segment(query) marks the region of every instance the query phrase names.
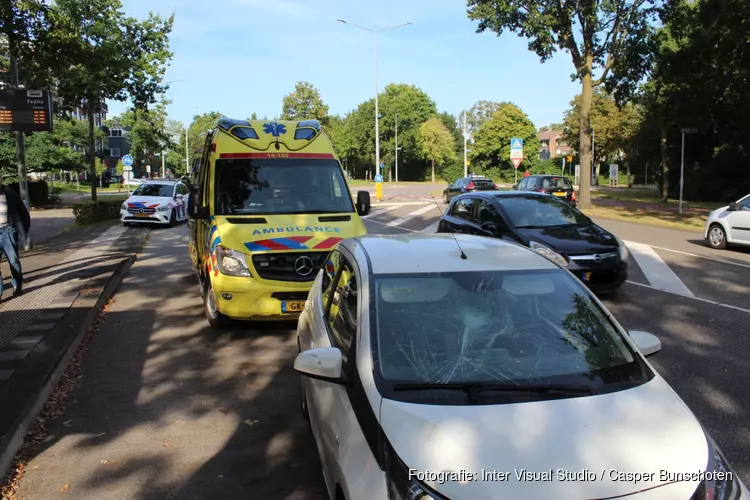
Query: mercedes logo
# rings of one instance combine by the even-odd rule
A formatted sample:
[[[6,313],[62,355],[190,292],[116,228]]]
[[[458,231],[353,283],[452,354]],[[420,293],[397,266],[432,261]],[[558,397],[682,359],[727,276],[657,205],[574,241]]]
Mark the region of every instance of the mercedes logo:
[[[601,255],[597,254],[596,253],[593,257],[594,261],[598,263],[602,261],[602,259]]]
[[[302,256],[295,260],[294,269],[297,274],[301,276],[307,276],[313,271],[314,267],[313,260],[306,256]]]
[[[145,213],[145,210],[142,208],[138,210],[140,214],[141,213]]]

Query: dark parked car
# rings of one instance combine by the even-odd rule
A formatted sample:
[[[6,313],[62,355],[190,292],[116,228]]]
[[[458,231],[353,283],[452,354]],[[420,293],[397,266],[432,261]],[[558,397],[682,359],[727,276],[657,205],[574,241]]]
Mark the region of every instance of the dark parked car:
[[[446,205],[457,195],[469,192],[484,191],[494,191],[499,189],[497,185],[490,179],[486,177],[474,176],[469,176],[458,179],[444,190],[443,201]]]
[[[498,191],[463,194],[455,197],[439,222],[437,232],[442,233],[452,232],[472,234],[498,238],[518,243],[534,250],[565,267],[596,293],[606,294],[616,291],[627,278],[627,265],[628,251],[624,243],[569,204],[553,196],[539,193],[511,191]]]
[[[568,179],[562,176],[546,175],[531,175],[523,179],[512,189],[520,191],[530,191],[549,194],[564,200],[576,206],[577,197],[574,188]]]

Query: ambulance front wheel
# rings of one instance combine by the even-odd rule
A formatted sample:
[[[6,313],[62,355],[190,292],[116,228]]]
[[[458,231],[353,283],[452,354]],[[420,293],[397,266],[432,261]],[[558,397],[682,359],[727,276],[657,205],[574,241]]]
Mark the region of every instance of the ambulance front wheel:
[[[216,296],[209,279],[208,280],[207,287],[204,294],[204,309],[207,320],[211,327],[221,329],[228,327],[232,320],[218,311],[218,308]]]

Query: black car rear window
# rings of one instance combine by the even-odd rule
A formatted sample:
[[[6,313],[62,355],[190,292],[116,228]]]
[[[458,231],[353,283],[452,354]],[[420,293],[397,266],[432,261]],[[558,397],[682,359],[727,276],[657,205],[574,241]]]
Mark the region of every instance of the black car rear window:
[[[494,185],[493,181],[489,179],[478,179],[474,178],[476,179],[472,179],[475,185],[478,186],[483,187],[490,186]]]
[[[542,185],[544,189],[572,189],[572,186],[567,178],[563,177],[548,177],[543,179],[543,185]]]

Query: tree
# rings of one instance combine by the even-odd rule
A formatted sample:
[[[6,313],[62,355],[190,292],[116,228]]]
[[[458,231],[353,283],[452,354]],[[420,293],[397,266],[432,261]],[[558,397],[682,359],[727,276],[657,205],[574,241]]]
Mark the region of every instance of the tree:
[[[422,124],[419,128],[419,136],[418,143],[421,152],[427,160],[431,162],[431,178],[433,183],[435,182],[436,170],[436,164],[443,165],[455,158],[454,143],[454,139],[450,132],[439,117],[433,117]]]
[[[222,113],[216,111],[194,116],[192,122],[188,128],[188,142],[190,160],[192,165],[193,161],[200,158],[200,154],[195,152],[202,150],[205,140],[204,134],[215,126],[217,121],[222,117]],[[184,158],[185,144],[185,138],[183,133],[180,139],[180,149],[183,153]],[[190,165],[188,169],[192,168]]]
[[[554,123],[549,125],[540,127],[538,131],[539,133],[548,132],[559,131],[563,131],[564,127],[564,124],[558,123]]]
[[[486,173],[498,175],[503,170],[512,171],[513,168],[510,161],[510,142],[512,138],[519,138],[523,139],[524,162],[533,161],[538,155],[540,144],[534,124],[520,108],[512,104],[504,106],[477,130],[471,152],[472,164],[482,168]]]
[[[296,120],[315,119],[324,122],[328,114],[328,106],[324,104],[318,89],[314,87],[311,83],[303,81],[298,81],[293,92],[284,97],[282,103],[282,120]]]
[[[174,141],[168,134],[166,108],[168,101],[163,100],[155,107],[150,109],[142,106],[132,108],[116,118],[128,131],[128,138],[131,146],[131,150],[136,160],[135,164],[139,169],[144,162],[150,162],[152,155],[166,151]],[[134,169],[135,176],[143,173],[138,170]],[[172,127],[177,126],[173,122]]]
[[[509,103],[505,102],[500,102],[481,100],[477,102],[466,112],[466,121],[468,136],[473,137],[477,130],[494,115],[494,113]],[[460,127],[463,128],[464,111],[459,116]]]
[[[428,164],[419,150],[417,143],[420,125],[437,114],[437,107],[434,101],[422,90],[416,86],[404,84],[388,84],[379,96],[381,161],[389,168],[395,163],[395,137],[396,117],[398,121],[398,141],[400,149],[399,154],[399,178],[416,180],[424,177]],[[357,163],[367,163],[360,166],[371,169],[374,164],[375,155],[374,124],[374,98],[362,103],[347,116],[346,123],[351,135],[352,156],[357,157]]]
[[[613,97],[602,89],[594,89],[590,117],[591,127],[595,135],[595,153],[597,158],[606,161],[615,158],[619,151],[625,150],[634,131],[633,128],[634,112],[632,103],[626,103],[620,108]],[[565,112],[563,129],[563,137],[574,150],[580,150],[579,138],[580,110],[580,95],[576,95],[570,103],[571,107]],[[598,165],[594,165],[598,172]]]
[[[139,108],[153,101],[155,94],[161,90],[160,83],[164,58],[171,55],[165,48],[168,33],[171,29],[171,18],[165,22],[152,15],[142,23],[132,18],[125,17],[120,0],[57,0],[49,11],[52,28],[44,38],[48,48],[42,59],[56,69],[57,91],[68,106],[83,105],[87,112],[89,131],[87,150],[89,158],[89,169],[92,179],[96,179],[95,130],[94,116],[106,99],[124,101],[129,94]],[[92,200],[96,200],[96,182],[91,182]]]
[[[654,19],[659,0],[590,0],[586,2],[564,2],[548,0],[529,0],[520,5],[516,0],[468,0],[468,18],[478,22],[477,32],[491,31],[500,36],[506,29],[530,39],[529,49],[535,52],[544,63],[559,49],[570,53],[575,70],[573,77],[581,82],[581,94],[579,134],[581,172],[591,172],[591,152],[590,115],[593,88],[606,83],[612,88],[617,86],[618,78],[629,83],[628,75],[638,74],[647,61],[650,24]],[[590,207],[590,175],[581,175],[578,203],[583,208]],[[622,85],[617,88],[621,96],[631,90],[632,85]],[[594,69],[601,70],[598,78],[594,79]]]
[[[458,124],[456,117],[446,112],[438,114],[438,117],[450,133],[453,139],[454,147],[454,151],[458,153],[458,152],[463,150],[463,133]]]

